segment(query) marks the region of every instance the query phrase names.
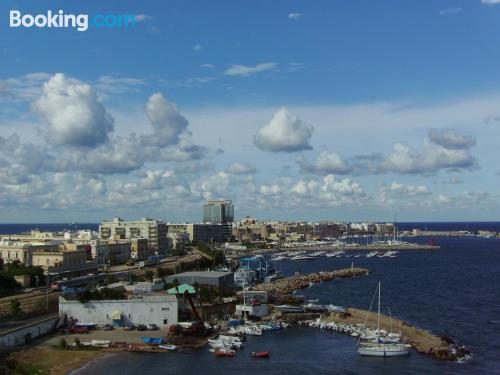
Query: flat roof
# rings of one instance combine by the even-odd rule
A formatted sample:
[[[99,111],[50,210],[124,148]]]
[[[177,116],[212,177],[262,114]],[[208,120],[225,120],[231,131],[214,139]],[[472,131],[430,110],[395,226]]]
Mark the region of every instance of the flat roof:
[[[216,271],[188,271],[190,272],[185,272],[169,276],[168,279],[174,279],[181,276],[184,277],[220,277],[232,275],[234,273],[232,272],[226,271],[228,272]]]

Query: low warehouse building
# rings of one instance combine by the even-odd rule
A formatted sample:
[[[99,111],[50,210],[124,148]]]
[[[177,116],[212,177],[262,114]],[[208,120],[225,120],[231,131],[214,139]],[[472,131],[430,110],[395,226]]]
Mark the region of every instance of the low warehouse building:
[[[93,300],[83,303],[71,300],[67,300],[63,297],[59,297],[59,314],[62,318],[65,315],[69,318],[77,319],[80,323],[94,323],[99,325],[112,324],[119,326],[128,325],[149,324],[153,323],[159,326],[168,326],[172,324],[176,324],[178,320],[178,304],[176,296],[164,294],[166,295],[147,295],[131,299],[111,300]]]
[[[217,288],[222,288],[228,290],[234,289],[234,276],[233,272],[204,271],[199,272],[186,272],[169,276],[166,283],[173,284],[176,279],[179,284],[188,284],[193,285],[197,283],[204,286],[209,286]]]

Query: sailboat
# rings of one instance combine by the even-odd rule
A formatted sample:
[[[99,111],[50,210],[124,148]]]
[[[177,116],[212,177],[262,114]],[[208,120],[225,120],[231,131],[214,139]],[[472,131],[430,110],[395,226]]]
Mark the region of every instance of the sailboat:
[[[373,356],[379,356],[383,357],[396,356],[408,355],[409,353],[406,345],[401,343],[394,343],[385,341],[381,336],[380,323],[380,312],[381,290],[381,284],[379,281],[378,288],[378,300],[377,323],[377,329],[374,335],[374,342],[361,342],[362,333],[358,341],[358,352],[360,355]],[[363,328],[364,330],[371,308],[370,304],[370,309],[367,314]]]

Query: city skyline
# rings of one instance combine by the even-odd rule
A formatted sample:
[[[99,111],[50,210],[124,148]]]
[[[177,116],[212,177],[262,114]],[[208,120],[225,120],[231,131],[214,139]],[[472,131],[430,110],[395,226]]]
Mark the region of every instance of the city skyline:
[[[261,219],[365,221],[435,221],[444,220],[477,221],[498,220],[500,171],[496,148],[500,134],[500,75],[497,68],[500,52],[500,3],[479,0],[467,2],[445,1],[437,3],[407,2],[403,4],[365,2],[363,6],[332,2],[257,2],[252,6],[242,2],[170,2],[163,4],[141,4],[127,0],[116,4],[27,1],[4,1],[0,6],[0,54],[2,61],[0,84],[0,222],[96,222],[118,216],[128,218],[151,217],[176,222],[200,221],[202,206],[207,200],[228,199],[234,203],[235,220],[249,215]],[[135,14],[135,28],[79,31],[73,30],[11,29],[6,21],[11,8],[34,14],[59,9],[69,12]]]

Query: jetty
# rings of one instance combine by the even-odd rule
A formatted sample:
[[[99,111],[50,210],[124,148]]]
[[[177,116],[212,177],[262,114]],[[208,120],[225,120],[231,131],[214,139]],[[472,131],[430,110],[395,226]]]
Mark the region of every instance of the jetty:
[[[455,361],[461,359],[470,354],[468,350],[457,344],[451,338],[444,336],[439,336],[428,331],[414,327],[402,320],[380,314],[380,328],[388,331],[397,332],[401,332],[403,341],[410,345],[418,352],[429,355],[436,359],[441,360]],[[348,313],[343,315],[337,314],[331,314],[325,318],[325,322],[333,322],[339,324],[362,325],[367,318],[367,326],[376,329],[377,325],[377,315],[376,313],[354,308],[349,308]]]
[[[368,269],[357,267],[346,268],[327,272],[321,272],[287,277],[266,283],[262,283],[254,286],[253,289],[256,290],[266,291],[277,296],[281,296],[289,294],[296,290],[304,289],[312,284],[330,281],[336,279],[353,277],[366,275],[369,273]]]

